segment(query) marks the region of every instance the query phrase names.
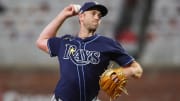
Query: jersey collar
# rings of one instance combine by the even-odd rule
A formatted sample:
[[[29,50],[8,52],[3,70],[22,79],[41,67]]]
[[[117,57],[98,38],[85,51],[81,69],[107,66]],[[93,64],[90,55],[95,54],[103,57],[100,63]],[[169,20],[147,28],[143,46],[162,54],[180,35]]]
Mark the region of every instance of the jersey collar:
[[[80,39],[82,38],[76,37],[75,39],[81,42],[86,42],[90,41],[94,39],[99,35],[95,34],[91,36],[84,39]]]

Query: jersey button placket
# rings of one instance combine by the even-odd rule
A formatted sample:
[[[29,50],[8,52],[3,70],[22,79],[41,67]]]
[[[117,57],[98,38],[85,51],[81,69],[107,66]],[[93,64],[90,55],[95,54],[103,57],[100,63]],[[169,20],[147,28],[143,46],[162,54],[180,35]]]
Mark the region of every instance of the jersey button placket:
[[[86,43],[82,42],[81,45],[81,49],[84,49],[84,44]]]
[[[81,83],[81,87],[84,88],[80,90],[82,90],[81,93],[82,91],[81,101],[86,101],[86,97],[85,88],[85,82],[84,71],[84,67],[83,66],[79,66],[80,73],[81,77],[80,75],[81,79],[80,81]],[[85,48],[85,42],[80,42],[80,47],[83,51]]]

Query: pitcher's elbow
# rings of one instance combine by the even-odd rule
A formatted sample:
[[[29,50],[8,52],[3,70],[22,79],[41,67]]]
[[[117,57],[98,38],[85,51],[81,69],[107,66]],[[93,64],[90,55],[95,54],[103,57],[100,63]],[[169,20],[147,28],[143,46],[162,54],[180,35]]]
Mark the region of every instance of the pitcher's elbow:
[[[41,47],[40,40],[38,38],[35,43],[36,47],[40,49]]]

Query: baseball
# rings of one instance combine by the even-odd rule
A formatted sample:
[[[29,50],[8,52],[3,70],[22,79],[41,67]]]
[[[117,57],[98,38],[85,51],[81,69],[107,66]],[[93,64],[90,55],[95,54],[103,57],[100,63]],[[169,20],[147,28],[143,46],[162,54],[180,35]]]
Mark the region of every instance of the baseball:
[[[73,6],[76,13],[78,13],[81,7],[80,5],[76,4],[73,5]]]

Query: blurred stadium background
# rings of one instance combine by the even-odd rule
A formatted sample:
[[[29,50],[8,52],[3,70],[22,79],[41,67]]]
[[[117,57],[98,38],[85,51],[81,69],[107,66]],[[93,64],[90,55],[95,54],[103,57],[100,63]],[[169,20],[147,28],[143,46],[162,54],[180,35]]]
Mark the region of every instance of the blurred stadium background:
[[[109,9],[109,13],[106,17],[102,19],[102,24],[98,30],[100,32],[104,35],[115,39],[122,43],[125,48],[142,64],[144,71],[143,79],[137,80],[129,80],[128,88],[129,95],[123,95],[117,100],[124,101],[180,101],[180,52],[180,0],[95,0],[106,5]],[[72,3],[83,4],[86,0],[0,0],[0,74],[0,101],[50,101],[54,88],[58,79],[59,73],[58,65],[56,59],[57,58],[51,58],[46,54],[38,50],[35,45],[36,40],[42,30],[60,11],[64,7]],[[78,32],[78,21],[76,16],[67,20],[63,26],[59,35],[61,35]],[[109,98],[101,91],[98,98],[102,101],[109,101]]]

